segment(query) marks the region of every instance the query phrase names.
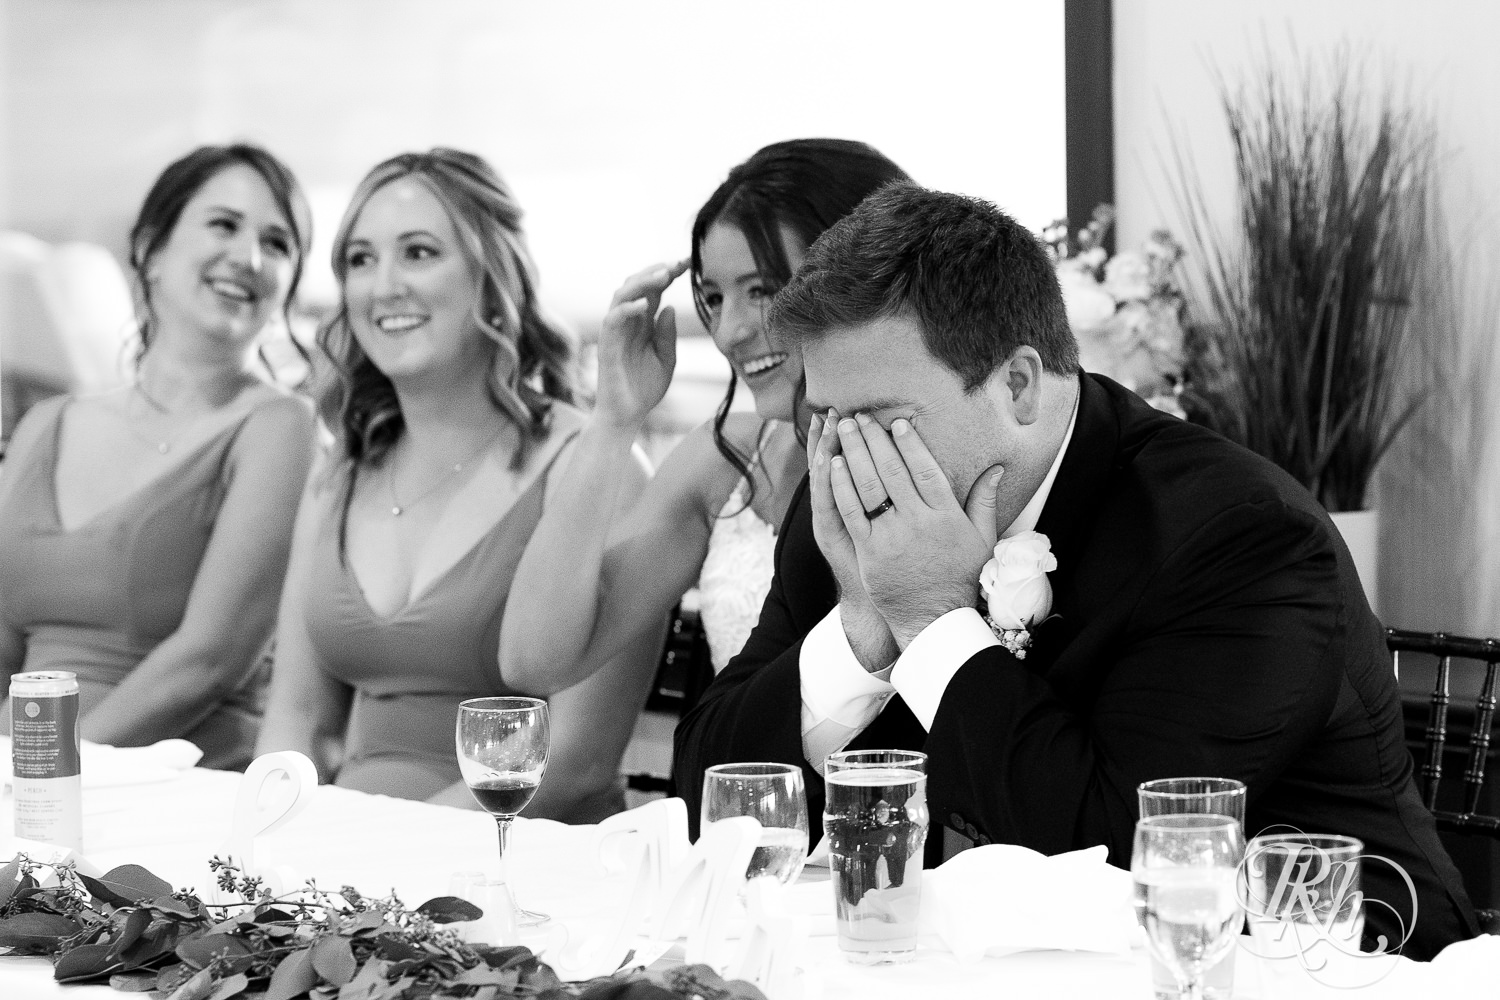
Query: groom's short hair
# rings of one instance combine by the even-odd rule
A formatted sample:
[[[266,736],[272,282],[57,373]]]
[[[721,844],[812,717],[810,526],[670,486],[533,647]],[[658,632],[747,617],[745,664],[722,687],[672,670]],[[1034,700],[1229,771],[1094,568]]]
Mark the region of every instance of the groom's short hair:
[[[992,204],[976,198],[928,190],[914,184],[897,183],[877,191],[815,241],[792,280],[775,296],[768,318],[775,331],[798,341],[816,339],[834,330],[864,325],[886,317],[903,316],[917,320],[927,351],[960,376],[967,391],[975,391],[1022,344],[1037,349],[1046,372],[1067,375],[1079,371],[1078,346],[1068,324],[1053,263],[1038,238]]]

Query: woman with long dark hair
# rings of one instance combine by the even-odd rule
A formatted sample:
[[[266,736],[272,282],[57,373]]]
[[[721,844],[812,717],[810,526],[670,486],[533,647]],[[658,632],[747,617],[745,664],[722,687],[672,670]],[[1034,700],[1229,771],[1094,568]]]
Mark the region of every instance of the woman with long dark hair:
[[[152,185],[130,234],[130,259],[139,298],[139,344],[133,382],[125,388],[88,397],[61,397],[35,406],[17,428],[0,485],[0,674],[61,668],[79,675],[82,737],[114,745],[137,745],[184,736],[203,748],[207,767],[244,767],[259,723],[256,665],[271,633],[298,500],[312,457],[313,420],[310,408],[275,385],[257,359],[257,342],[293,297],[311,239],[309,209],[291,172],[258,146],[203,146],[171,164]]]
[[[908,177],[900,168],[866,143],[808,138],[769,145],[735,168],[699,211],[692,230],[690,260],[649,268],[627,280],[615,296],[600,332],[598,401],[559,486],[560,499],[542,518],[515,578],[502,637],[500,662],[505,681],[527,692],[548,692],[576,682],[614,654],[623,637],[651,630],[696,582],[714,669],[721,669],[741,647],[755,623],[771,581],[776,531],[808,466],[797,429],[805,424],[800,356],[777,342],[765,323],[765,308],[796,269],[807,246],[876,189]],[[670,383],[675,359],[675,318],[670,307],[658,310],[664,289],[690,266],[696,309],[732,369],[728,391],[714,418],[688,435],[666,459],[638,501],[617,519],[599,516],[617,505],[622,473],[631,463],[631,443]],[[741,379],[754,397],[754,413],[730,412]]]
[[[340,309],[320,337],[335,374],[319,404],[338,441],[331,462],[311,480],[299,517],[278,632],[275,674],[260,750],[297,749],[311,755],[325,780],[370,792],[472,806],[453,751],[456,708],[466,698],[507,694],[495,662],[510,578],[538,520],[555,500],[560,460],[584,422],[575,401],[571,341],[543,310],[516,200],[499,176],[479,156],[442,148],[395,157],[375,167],[358,187],[334,240],[333,264],[342,292]],[[551,699],[552,745],[547,777],[526,815],[592,822],[624,806],[616,779],[619,760],[651,678],[662,633],[620,644],[609,668]],[[633,498],[646,476],[638,463],[622,469],[622,497]]]

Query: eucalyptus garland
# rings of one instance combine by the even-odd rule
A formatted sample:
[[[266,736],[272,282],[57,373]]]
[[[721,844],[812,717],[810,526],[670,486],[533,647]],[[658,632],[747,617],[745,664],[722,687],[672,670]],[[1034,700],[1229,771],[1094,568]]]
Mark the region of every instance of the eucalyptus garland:
[[[310,880],[303,891],[275,898],[259,879],[216,857],[209,863],[221,890],[241,900],[230,904],[208,904],[191,892],[179,890],[140,866],[124,865],[94,879],[70,865],[43,866],[21,856],[0,869],[0,953],[50,956],[60,983],[107,983],[120,991],[152,994],[161,1000],[423,1000],[427,998],[573,1000],[676,1000],[680,998],[766,1000],[756,987],[740,981],[726,982],[705,966],[685,966],[650,974],[637,969],[582,983],[564,983],[526,947],[497,947],[465,942],[448,924],[481,918],[479,907],[457,897],[437,897],[411,910],[394,894],[368,898],[349,885],[329,892]]]

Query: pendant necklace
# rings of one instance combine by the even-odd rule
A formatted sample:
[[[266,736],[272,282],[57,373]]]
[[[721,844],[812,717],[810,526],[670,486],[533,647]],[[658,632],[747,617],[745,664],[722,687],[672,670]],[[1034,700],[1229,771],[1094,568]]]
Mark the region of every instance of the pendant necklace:
[[[146,434],[132,425],[131,421],[127,418],[126,427],[133,436],[152,447],[159,455],[167,455],[171,450],[175,438],[160,438]],[[141,383],[137,381],[131,387],[148,405],[152,409],[162,416],[169,417],[175,416],[172,411],[168,409],[150,395]]]
[[[480,447],[460,461],[453,464],[451,468],[440,476],[434,484],[414,498],[404,503],[397,496],[395,485],[395,464],[393,460],[388,467],[387,486],[392,505],[391,510],[392,517],[399,517],[407,510],[431,496],[456,476],[462,473],[467,466],[484,453],[500,438],[506,428],[502,427],[499,431],[482,443]]]

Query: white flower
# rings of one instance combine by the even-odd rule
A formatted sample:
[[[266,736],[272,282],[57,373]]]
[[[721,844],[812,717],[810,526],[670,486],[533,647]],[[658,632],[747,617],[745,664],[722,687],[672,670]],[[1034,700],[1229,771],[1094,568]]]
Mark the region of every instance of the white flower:
[[[1058,265],[1057,274],[1069,325],[1074,331],[1088,330],[1101,325],[1113,315],[1117,305],[1115,299],[1098,283],[1087,269],[1074,261],[1063,261]]]
[[[1152,267],[1145,254],[1133,251],[1123,251],[1111,258],[1105,266],[1104,288],[1117,302],[1144,301],[1151,297],[1152,289]]]
[[[1004,630],[1025,630],[1045,619],[1051,608],[1052,592],[1047,574],[1057,569],[1057,561],[1047,536],[1035,531],[1028,531],[997,541],[992,559],[985,564],[980,574],[980,586],[985,596],[989,616],[994,626]]]

